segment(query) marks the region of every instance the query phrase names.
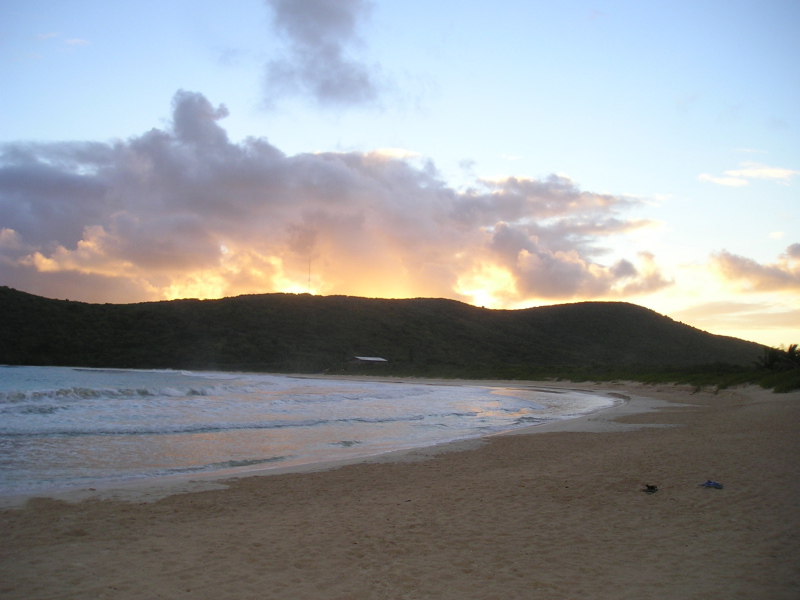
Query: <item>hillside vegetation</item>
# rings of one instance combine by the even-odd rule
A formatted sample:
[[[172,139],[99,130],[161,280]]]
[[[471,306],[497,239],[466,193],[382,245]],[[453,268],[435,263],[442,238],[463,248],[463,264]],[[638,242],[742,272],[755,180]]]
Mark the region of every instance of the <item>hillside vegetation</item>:
[[[588,370],[693,368],[714,364],[751,366],[764,354],[763,346],[738,339],[712,335],[636,305],[617,302],[589,302],[516,310],[489,310],[446,299],[370,299],[357,297],[280,294],[251,295],[217,300],[183,300],[122,305],[96,304],[48,299],[0,287],[0,363],[11,364],[143,368],[174,368],[295,372],[344,371],[353,356],[380,356],[390,361],[381,368],[390,373],[489,376],[547,372],[555,368]]]

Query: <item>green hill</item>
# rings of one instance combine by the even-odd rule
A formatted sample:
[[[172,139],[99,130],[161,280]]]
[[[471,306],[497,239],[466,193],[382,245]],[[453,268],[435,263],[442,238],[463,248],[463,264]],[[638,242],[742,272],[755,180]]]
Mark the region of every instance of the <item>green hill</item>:
[[[295,372],[344,371],[353,356],[380,356],[390,361],[382,368],[385,373],[492,376],[540,372],[554,367],[580,369],[695,367],[708,364],[752,365],[765,351],[759,344],[704,332],[637,305],[618,302],[587,302],[518,310],[489,310],[446,299],[371,299],[355,297],[278,294],[253,295],[215,300],[183,300],[120,305],[84,303],[43,298],[0,286],[0,364],[144,368],[172,368]]]

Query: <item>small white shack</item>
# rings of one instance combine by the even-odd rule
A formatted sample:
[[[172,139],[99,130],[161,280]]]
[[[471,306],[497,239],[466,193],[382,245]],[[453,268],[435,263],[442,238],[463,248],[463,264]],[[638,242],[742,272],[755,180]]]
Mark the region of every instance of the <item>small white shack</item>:
[[[373,365],[380,364],[388,362],[388,360],[380,357],[356,356],[351,359],[350,363],[354,365]]]

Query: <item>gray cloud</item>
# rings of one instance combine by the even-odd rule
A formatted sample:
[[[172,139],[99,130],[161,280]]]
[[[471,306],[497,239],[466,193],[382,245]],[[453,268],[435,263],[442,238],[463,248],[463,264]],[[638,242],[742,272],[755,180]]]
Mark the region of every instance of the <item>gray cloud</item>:
[[[108,185],[100,173],[110,159],[108,147],[100,144],[17,144],[5,147],[3,154],[3,167],[0,171],[0,188],[2,195],[0,206],[0,227],[14,223],[14,229],[30,243],[41,245],[57,239],[72,245],[80,240],[85,222],[100,219]],[[82,167],[90,165],[92,170],[91,176],[81,173]]]
[[[289,157],[261,137],[232,144],[220,123],[228,111],[214,106],[201,94],[179,91],[174,98],[171,126],[112,143],[7,144],[0,146],[0,282],[49,296],[98,301],[142,300],[192,296],[213,297],[273,291],[306,291],[311,260],[313,291],[326,294],[449,297],[469,301],[510,305],[535,298],[557,299],[619,297],[650,292],[669,284],[661,275],[652,256],[645,253],[606,266],[599,262],[605,240],[649,223],[623,218],[622,212],[638,203],[629,198],[583,191],[565,177],[476,181],[469,191],[457,191],[442,181],[432,163],[391,152],[298,154]]]
[[[266,65],[266,104],[273,105],[280,96],[298,94],[307,96],[324,106],[347,106],[372,104],[380,97],[379,67],[369,66],[350,57],[347,50],[359,43],[358,28],[371,11],[372,3],[365,0],[265,0],[273,12],[273,28],[285,42],[285,56],[272,60]]]
[[[196,144],[200,146],[216,147],[226,144],[228,140],[227,134],[224,129],[216,125],[216,121],[226,118],[229,114],[224,104],[215,109],[206,98],[198,93],[179,91],[173,99],[173,130],[177,139],[183,142]]]

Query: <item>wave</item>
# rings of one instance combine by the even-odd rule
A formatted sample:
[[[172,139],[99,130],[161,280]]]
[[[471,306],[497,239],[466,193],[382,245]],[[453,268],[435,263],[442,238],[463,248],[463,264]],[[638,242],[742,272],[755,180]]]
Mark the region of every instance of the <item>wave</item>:
[[[220,396],[243,395],[257,393],[266,393],[269,389],[263,389],[258,386],[220,385],[209,385],[200,387],[178,387],[174,386],[158,387],[133,387],[103,388],[97,387],[89,388],[80,386],[46,389],[0,391],[0,405],[27,402],[98,400],[106,399],[111,400],[130,398],[144,398],[167,397],[173,398],[203,396]]]
[[[174,435],[212,433],[218,433],[230,431],[261,430],[326,426],[327,425],[374,424],[423,421],[430,418],[473,417],[479,414],[472,412],[456,412],[452,413],[428,414],[410,414],[399,416],[367,417],[356,417],[336,419],[314,419],[247,422],[235,422],[180,424],[175,423],[163,426],[145,425],[126,425],[110,426],[104,423],[97,423],[90,427],[78,425],[71,427],[61,424],[48,427],[38,424],[33,428],[29,428],[0,425],[0,435],[8,437],[58,437],[136,435]]]
[[[411,396],[418,397],[426,395],[431,392],[408,386],[400,389],[383,392],[368,388],[353,390],[340,390],[328,387],[296,388],[277,386],[274,382],[266,381],[256,382],[218,383],[203,385],[181,385],[116,387],[104,386],[89,387],[76,385],[76,386],[52,388],[0,390],[0,405],[28,402],[63,402],[87,400],[113,400],[131,398],[152,398],[163,397],[172,398],[250,396],[258,397],[276,404],[324,403],[344,400],[362,402],[374,400],[394,400]]]
[[[297,455],[286,455],[282,456],[275,456],[259,459],[242,459],[238,460],[234,459],[200,466],[182,467],[166,470],[162,472],[165,474],[180,474],[207,471],[212,471],[246,467],[285,461],[297,458]]]
[[[550,418],[546,418],[529,416],[523,416],[516,419],[512,424],[516,426],[529,425],[536,425],[550,422],[555,419]]]

